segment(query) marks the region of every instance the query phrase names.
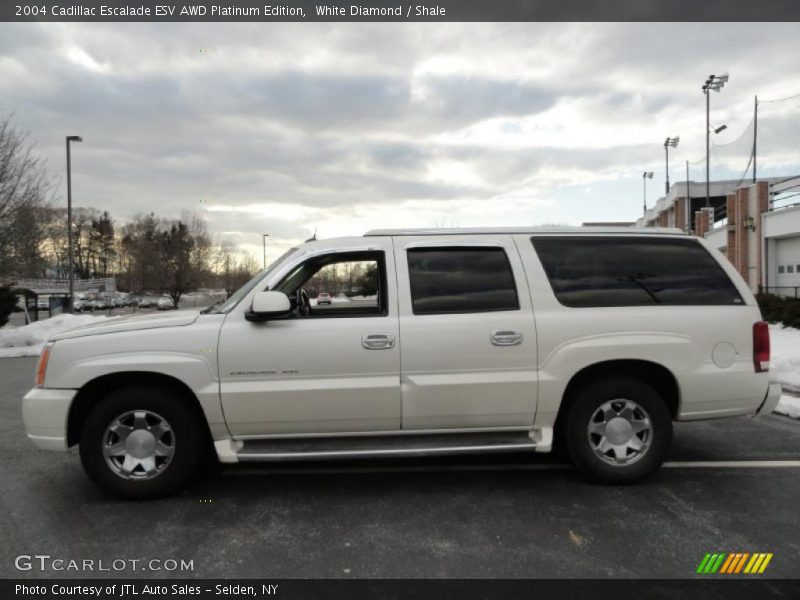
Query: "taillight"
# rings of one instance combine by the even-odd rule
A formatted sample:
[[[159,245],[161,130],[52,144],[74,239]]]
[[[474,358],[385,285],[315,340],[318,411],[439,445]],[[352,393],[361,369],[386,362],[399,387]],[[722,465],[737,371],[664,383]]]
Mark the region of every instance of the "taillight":
[[[35,384],[38,387],[43,387],[44,385],[47,367],[53,343],[51,342],[46,344],[40,356],[37,368]]]
[[[770,361],[770,341],[768,325],[765,321],[758,321],[753,326],[753,357],[755,372],[765,372],[769,371]]]

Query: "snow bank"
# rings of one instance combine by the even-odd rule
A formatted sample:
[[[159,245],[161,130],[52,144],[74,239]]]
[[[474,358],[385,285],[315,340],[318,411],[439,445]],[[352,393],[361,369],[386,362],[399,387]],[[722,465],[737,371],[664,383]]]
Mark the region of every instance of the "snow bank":
[[[778,404],[774,410],[775,413],[783,414],[796,419],[800,419],[800,398],[783,394]]]
[[[771,356],[770,367],[770,380],[780,383],[785,390],[800,392],[800,329],[787,327],[785,328],[780,325],[770,325]]]
[[[43,347],[47,340],[59,333],[96,322],[108,317],[102,316],[61,314],[48,319],[38,321],[25,326],[15,327],[7,326],[0,330],[0,358],[11,357],[36,356],[40,354]]]

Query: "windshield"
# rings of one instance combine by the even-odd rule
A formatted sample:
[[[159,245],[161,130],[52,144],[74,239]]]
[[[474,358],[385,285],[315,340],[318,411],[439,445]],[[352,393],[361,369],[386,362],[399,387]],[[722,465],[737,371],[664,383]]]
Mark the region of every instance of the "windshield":
[[[212,307],[207,311],[210,313],[218,313],[227,312],[236,306],[240,301],[282,263],[288,257],[297,251],[297,248],[291,248],[272,263],[265,271],[261,271],[229,297],[227,300],[218,306]]]

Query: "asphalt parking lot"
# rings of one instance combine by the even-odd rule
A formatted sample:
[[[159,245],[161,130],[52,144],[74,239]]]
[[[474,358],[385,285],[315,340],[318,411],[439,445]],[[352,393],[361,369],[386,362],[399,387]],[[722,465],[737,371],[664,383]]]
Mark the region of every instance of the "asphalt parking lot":
[[[0,577],[87,577],[93,573],[17,571],[13,563],[19,554],[45,554],[66,559],[192,559],[193,572],[122,572],[128,577],[421,578],[490,578],[691,577],[706,552],[771,552],[775,555],[763,577],[797,577],[800,573],[800,423],[775,414],[764,418],[678,424],[669,464],[646,483],[624,488],[588,485],[556,457],[518,455],[452,459],[312,464],[257,469],[233,467],[199,481],[175,498],[137,503],[113,500],[95,489],[83,475],[75,449],[65,454],[38,451],[27,442],[21,422],[20,398],[31,385],[35,364],[33,357],[0,360]]]

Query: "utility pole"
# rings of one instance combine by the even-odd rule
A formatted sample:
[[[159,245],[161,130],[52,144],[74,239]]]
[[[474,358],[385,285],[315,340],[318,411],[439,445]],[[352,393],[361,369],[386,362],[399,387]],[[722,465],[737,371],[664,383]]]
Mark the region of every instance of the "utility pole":
[[[690,191],[689,174],[689,162],[690,161],[686,160],[686,224],[686,231],[688,234],[691,230],[691,209],[692,207]]]
[[[267,266],[266,257],[266,238],[269,237],[269,234],[262,234],[263,250],[263,267],[265,271]]]
[[[644,171],[643,174],[643,216],[646,215],[647,208],[646,205],[646,179],[648,178],[653,179],[653,172]]]
[[[706,175],[706,197],[705,204],[706,208],[710,207],[710,162],[709,158],[710,154],[710,97],[707,87],[704,92],[706,96]]]
[[[752,180],[755,184],[757,176],[757,134],[758,112],[758,105],[757,94],[754,99],[754,125],[753,148],[753,176]]]

